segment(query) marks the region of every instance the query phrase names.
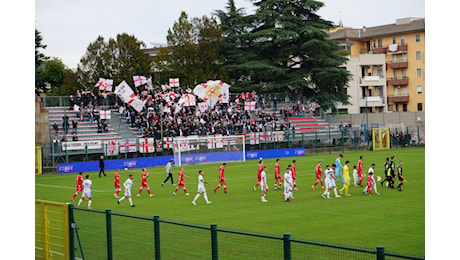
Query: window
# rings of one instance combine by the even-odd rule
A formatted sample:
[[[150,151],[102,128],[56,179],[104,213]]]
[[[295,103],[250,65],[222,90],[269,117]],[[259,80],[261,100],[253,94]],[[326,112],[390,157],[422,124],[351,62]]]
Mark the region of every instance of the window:
[[[382,39],[378,39],[378,48],[382,48],[383,46],[383,44]]]
[[[402,104],[403,108],[403,112],[407,112],[407,104]]]
[[[397,62],[398,58],[397,60],[398,55],[394,54],[393,57],[393,62]]]
[[[417,93],[420,94],[423,92],[422,87],[423,86],[419,85],[417,87]]]
[[[400,86],[395,86],[394,89],[394,95],[395,97],[399,96],[399,92]]]
[[[421,77],[422,75],[422,69],[421,68],[417,68],[416,71],[416,75],[417,77]]]
[[[376,48],[376,40],[373,40],[373,48]]]
[[[392,44],[396,44],[397,42],[396,37],[392,37]]]
[[[399,112],[399,104],[395,104],[395,112]]]
[[[407,62],[407,54],[406,53],[402,53],[401,58],[401,62]]]
[[[421,53],[422,52],[418,51],[416,53],[416,60],[421,60]]]
[[[402,69],[401,71],[402,73],[402,77],[403,79],[407,77],[407,70],[406,69]]]
[[[417,111],[423,111],[423,104],[421,103],[417,103]]]
[[[406,40],[405,36],[402,36],[400,37],[401,45],[406,45]]]
[[[415,37],[415,42],[420,42],[420,34],[416,34]]]
[[[398,77],[398,75],[396,74],[398,74],[397,71],[398,70],[393,70],[393,79],[397,79]]]

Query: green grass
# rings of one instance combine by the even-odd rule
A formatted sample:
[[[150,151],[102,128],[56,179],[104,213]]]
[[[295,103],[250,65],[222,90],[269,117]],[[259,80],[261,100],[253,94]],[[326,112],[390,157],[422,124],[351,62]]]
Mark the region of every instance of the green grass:
[[[185,180],[190,196],[184,196],[183,190],[179,190],[176,196],[171,195],[175,188],[167,184],[164,188],[160,185],[165,177],[164,167],[149,168],[150,175],[148,182],[155,197],[149,198],[144,190],[141,198],[133,197],[136,208],[130,208],[127,200],[118,205],[113,197],[113,171],[108,171],[108,177],[97,178],[97,172],[89,173],[93,181],[93,209],[104,210],[109,208],[114,212],[139,216],[152,217],[157,214],[163,219],[205,226],[216,223],[219,228],[280,236],[285,233],[290,233],[292,238],[369,249],[382,245],[386,251],[419,256],[425,256],[425,148],[409,148],[388,151],[364,152],[344,152],[343,164],[346,160],[351,160],[351,166],[356,165],[360,155],[364,155],[364,166],[366,173],[371,163],[376,163],[376,175],[383,176],[383,165],[385,158],[394,155],[404,162],[404,174],[408,181],[403,187],[403,193],[378,186],[380,196],[363,196],[361,187],[350,187],[349,191],[353,196],[327,200],[322,199],[320,185],[314,192],[310,187],[315,181],[314,169],[319,160],[323,161],[323,166],[333,163],[338,154],[321,154],[295,158],[297,162],[296,167],[298,173],[297,184],[299,190],[293,192],[296,199],[289,203],[284,202],[280,191],[273,190],[273,171],[274,159],[263,160],[268,169],[269,191],[266,197],[269,203],[260,202],[260,191],[254,192],[251,187],[257,182],[257,161],[239,162],[228,162],[225,171],[229,194],[224,194],[221,187],[215,195],[212,191],[218,183],[218,164],[189,165],[184,167],[186,175],[192,178]],[[35,195],[36,199],[64,202],[69,202],[74,190],[71,186],[77,174],[65,175],[52,174],[36,177]],[[154,230],[151,223],[130,224],[141,221],[117,217],[114,224],[119,232],[134,233],[130,239],[115,241],[117,255],[122,245],[133,250],[140,245],[137,234],[141,234],[143,229]],[[193,240],[202,251],[208,251],[209,231],[197,231],[197,235],[185,234],[192,231],[188,228],[178,228],[168,225],[171,232],[162,232],[162,236],[170,236],[172,241],[181,240],[186,244]],[[190,203],[197,192],[197,175],[199,169],[204,170],[204,178],[212,184],[207,187],[209,199],[214,203],[206,206],[202,196],[195,207]],[[121,171],[122,183],[130,173],[134,174],[134,187],[131,192],[136,195],[140,184],[141,169],[134,169],[126,171]],[[180,248],[177,244],[170,246],[162,243],[162,254],[166,251]],[[98,214],[96,223],[103,226],[104,215]],[[94,227],[86,227],[80,222],[81,233],[85,234],[85,227],[89,230]],[[178,167],[173,167],[174,180],[177,181]],[[281,159],[282,168],[293,160]],[[89,214],[82,211],[76,211],[76,217],[83,216]],[[103,228],[99,235],[103,238],[106,234]],[[153,245],[144,245],[152,251]],[[87,202],[82,202],[85,208]],[[90,240],[90,231],[87,235]]]

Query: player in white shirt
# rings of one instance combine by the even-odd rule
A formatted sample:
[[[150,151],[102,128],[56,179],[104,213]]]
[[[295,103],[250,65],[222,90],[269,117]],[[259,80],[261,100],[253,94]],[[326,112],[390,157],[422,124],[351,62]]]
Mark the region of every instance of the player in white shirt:
[[[336,198],[342,197],[341,196],[337,194],[336,184],[337,183],[335,182],[339,180],[334,176],[335,172],[335,164],[333,164],[331,169],[328,164],[326,167],[325,174],[326,191],[322,194],[322,197],[326,199],[330,199],[330,192],[333,188],[335,195]]]
[[[117,200],[117,203],[120,204],[120,202],[126,199],[127,198],[129,202],[131,207],[135,207],[135,205],[133,204],[131,192],[131,188],[133,185],[133,176],[134,175],[130,174],[128,179],[123,183],[125,190],[124,196]]]
[[[353,178],[354,182],[353,182],[355,187],[359,186],[358,185],[358,181],[360,180],[357,168],[357,166],[353,166]]]
[[[292,197],[293,184],[292,173],[289,166],[286,170],[283,177],[284,177],[284,194],[283,192],[284,200],[285,202],[289,202],[291,197]]]
[[[375,164],[371,164],[371,166],[368,171],[368,175],[370,173],[372,173],[372,177],[371,175],[372,181],[373,182],[372,185],[373,187],[376,195],[377,195],[381,194],[379,192],[378,194],[377,187],[374,177],[375,176],[374,172]],[[368,193],[368,187],[367,184],[363,191],[363,195]]]
[[[268,202],[265,198],[265,196],[268,190],[268,188],[266,180],[266,166],[263,166],[263,169],[261,173],[261,180],[260,182],[262,194],[261,192],[261,201],[264,202]]]
[[[207,204],[211,204],[212,202],[209,201],[207,196],[206,191],[204,184],[208,184],[209,186],[209,182],[205,181],[203,177],[203,171],[201,170],[199,170],[198,183],[198,189],[197,194],[193,200],[191,204],[196,205],[196,201],[203,193],[203,196]]]
[[[92,186],[92,182],[90,179],[90,175],[86,175],[85,180],[83,183],[83,191],[82,196],[78,203],[77,207],[79,207],[83,200],[88,199],[88,204],[87,208],[90,209],[91,209],[92,199],[92,195],[91,190]]]

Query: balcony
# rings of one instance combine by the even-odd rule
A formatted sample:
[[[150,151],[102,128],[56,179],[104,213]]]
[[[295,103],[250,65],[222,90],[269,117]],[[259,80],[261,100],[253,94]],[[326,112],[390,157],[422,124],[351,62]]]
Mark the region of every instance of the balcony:
[[[388,103],[405,103],[409,102],[409,95],[405,94],[406,95],[396,95],[388,96]]]
[[[363,76],[365,77],[360,77],[360,86],[384,86],[385,84],[385,78],[382,76]]]
[[[366,107],[366,104],[367,106],[368,107],[380,107],[384,106],[384,101],[383,97],[379,96],[368,96],[370,97],[360,98],[358,101],[360,107]],[[367,105],[366,103],[366,98],[367,99]]]
[[[388,54],[396,54],[400,53],[407,52],[408,48],[408,45],[406,44],[402,45],[396,44],[390,44],[388,47]]]
[[[371,49],[372,53],[375,54],[383,53],[387,53],[388,49],[388,47],[381,47],[377,48],[375,47]]]
[[[390,62],[386,64],[386,68],[388,69],[392,69],[407,68],[408,66],[408,62],[406,61],[392,61],[394,62]]]
[[[387,80],[387,85],[391,85],[395,86],[402,85],[407,85],[409,84],[409,80],[408,77],[405,77],[401,79],[395,79],[391,78]]]

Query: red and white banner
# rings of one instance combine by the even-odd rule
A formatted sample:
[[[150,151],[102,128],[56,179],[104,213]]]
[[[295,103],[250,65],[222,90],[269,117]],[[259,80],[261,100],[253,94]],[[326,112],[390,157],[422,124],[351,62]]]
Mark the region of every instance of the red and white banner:
[[[172,148],[173,148],[173,138],[171,137],[163,137],[163,146],[165,149]]]
[[[139,152],[142,153],[154,153],[155,151],[155,147],[154,138],[139,138]]]
[[[172,87],[178,87],[180,86],[179,82],[179,78],[169,78],[169,86]]]
[[[111,118],[111,110],[99,110],[99,113],[100,119],[110,120]]]
[[[276,141],[283,141],[284,139],[284,132],[282,131],[275,131],[271,133],[273,134],[273,140]]]
[[[146,85],[147,83],[147,90],[153,90],[152,79],[152,77],[149,77],[147,80]]]
[[[208,104],[204,102],[200,102],[202,103],[198,103],[198,107],[200,111],[200,112],[204,113],[208,108]]]
[[[181,99],[184,99],[184,103],[183,106],[195,106],[196,104],[196,97],[192,94],[187,94],[183,95]]]
[[[118,144],[118,140],[114,140],[112,141],[105,141],[103,145],[104,153],[105,156],[117,156],[119,153]]]
[[[269,142],[272,141],[272,132],[261,132],[260,135],[260,140],[265,142]]]
[[[256,102],[257,101],[253,101],[247,102],[245,100],[244,105],[244,110],[247,111],[253,111],[255,110]]]
[[[198,84],[193,90],[194,94],[199,97],[205,102],[206,102],[212,109],[222,96],[224,94],[222,93],[227,93],[230,87],[228,84],[220,80],[215,80],[213,81],[211,80],[206,83]]]
[[[145,76],[141,76],[135,75],[137,76],[133,76],[133,80],[135,87],[138,87],[142,85],[147,84],[147,78]]]
[[[208,149],[212,149],[223,148],[223,145],[222,134],[211,135],[215,138],[208,138],[207,141]]]
[[[249,136],[250,144],[254,145],[255,144],[259,144],[259,133],[249,133]]]
[[[171,87],[168,85],[161,85],[162,90],[165,91],[169,89]]]
[[[123,81],[116,87],[115,91],[116,95],[120,97],[123,101],[124,102],[130,104],[136,111],[141,112],[146,102],[146,100],[144,101],[140,100],[134,93],[130,86],[124,81]]]
[[[158,152],[162,152],[162,143],[161,139],[155,139],[156,147],[156,151]]]
[[[181,97],[179,96],[181,95],[173,92],[169,92],[168,94],[169,98],[173,100],[177,98],[177,97]]]
[[[220,98],[219,99],[220,103],[229,103],[229,90],[227,87],[227,89],[222,91],[222,94]]]
[[[129,139],[125,139],[119,140],[119,149],[120,153],[126,153],[137,152],[137,145],[136,143],[137,139],[135,138],[127,138]]]
[[[109,79],[99,78],[99,80],[96,84],[95,87],[98,87],[100,91],[101,90],[108,91],[112,91],[113,83],[113,79]]]

